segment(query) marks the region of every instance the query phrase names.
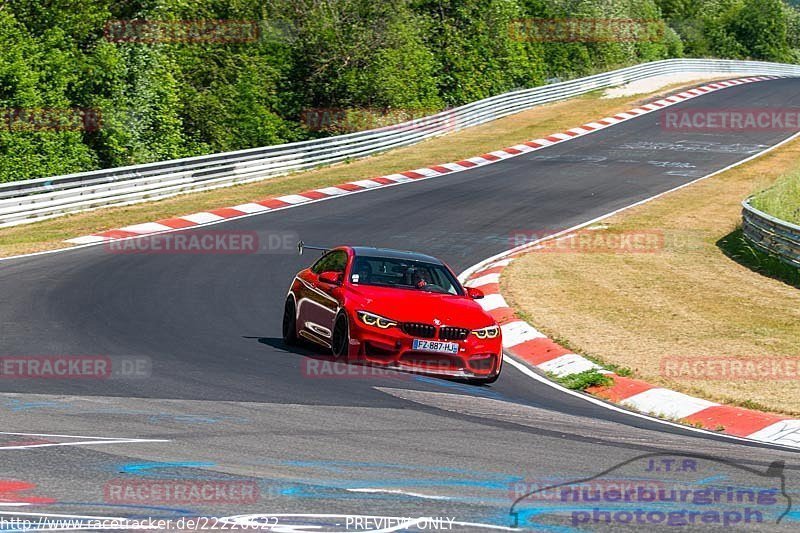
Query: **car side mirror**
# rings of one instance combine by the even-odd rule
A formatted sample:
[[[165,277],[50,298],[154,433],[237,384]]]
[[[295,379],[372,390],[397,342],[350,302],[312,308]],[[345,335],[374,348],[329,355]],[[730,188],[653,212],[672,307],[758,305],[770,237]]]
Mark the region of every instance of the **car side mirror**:
[[[319,274],[319,279],[321,282],[333,285],[340,285],[342,278],[341,273],[333,271],[326,271]]]
[[[474,288],[468,288],[467,291],[468,296],[473,299],[481,299],[485,297],[484,293],[480,289]]]

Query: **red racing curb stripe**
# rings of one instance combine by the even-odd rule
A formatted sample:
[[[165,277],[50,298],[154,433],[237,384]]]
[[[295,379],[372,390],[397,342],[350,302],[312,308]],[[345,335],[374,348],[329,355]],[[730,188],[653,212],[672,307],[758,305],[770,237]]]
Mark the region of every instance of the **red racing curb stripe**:
[[[721,405],[704,409],[685,418],[690,423],[700,423],[704,427],[712,429],[722,426],[725,433],[743,437],[748,436],[772,424],[788,419],[788,417],[759,412],[737,407]]]
[[[616,403],[624,400],[642,392],[655,388],[655,386],[643,381],[615,375],[612,375],[614,382],[611,386],[594,386],[586,389],[589,393]]]
[[[500,324],[504,324],[504,323],[516,318],[514,310],[508,307],[502,307],[486,311]]]
[[[218,208],[220,209],[209,210],[208,212],[221,217],[226,218],[232,218],[242,216],[243,212],[235,209],[229,208]]]
[[[198,225],[191,221],[178,217],[165,219],[159,220],[158,219],[157,223],[164,225],[173,229],[181,229]]]
[[[446,167],[438,165],[436,165],[429,167],[429,168],[440,173],[445,173],[452,172],[452,169],[450,169]]]
[[[501,159],[501,158],[492,154],[486,153],[479,156],[480,157],[486,159],[490,161],[496,161]]]
[[[463,160],[456,162],[456,164],[469,168],[477,166],[477,164],[473,162],[466,160]]]
[[[315,200],[322,198],[327,198],[325,197],[331,196],[324,193],[314,190],[309,190],[311,191],[306,191],[298,194],[301,196]]]
[[[405,171],[405,172],[398,173],[402,175],[413,179],[417,179],[425,177],[424,175],[417,172],[411,171]]]
[[[530,363],[537,365],[571,353],[571,351],[566,349],[548,338],[542,338],[531,339],[509,349],[515,355]]]
[[[486,295],[493,294],[499,294],[500,292],[499,287],[499,283],[490,283],[482,285],[476,286],[472,286],[479,289]]]
[[[505,267],[501,266],[497,266],[483,270],[481,270],[473,274],[470,278],[474,278],[489,274],[496,274],[494,273],[501,274]]]
[[[140,235],[140,234],[132,232],[122,230],[118,229],[113,229],[100,233],[96,234],[96,235],[110,239],[121,239]]]
[[[358,191],[366,188],[353,183],[343,183],[345,184],[336,185],[337,188],[352,192],[353,191]],[[386,184],[395,183],[391,180],[387,180],[386,182],[381,181],[382,178],[371,178],[370,180]]]
[[[265,207],[271,208],[272,209],[284,207],[291,205],[293,205],[274,198],[269,198],[271,199],[267,199],[255,202],[256,203]]]

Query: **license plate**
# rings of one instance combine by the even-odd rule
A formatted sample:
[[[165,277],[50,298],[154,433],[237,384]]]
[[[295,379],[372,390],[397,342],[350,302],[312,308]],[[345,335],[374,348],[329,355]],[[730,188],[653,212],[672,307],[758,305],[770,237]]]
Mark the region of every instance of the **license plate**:
[[[444,353],[457,354],[459,350],[459,343],[434,341],[419,339],[413,339],[412,346],[414,350],[431,352]]]

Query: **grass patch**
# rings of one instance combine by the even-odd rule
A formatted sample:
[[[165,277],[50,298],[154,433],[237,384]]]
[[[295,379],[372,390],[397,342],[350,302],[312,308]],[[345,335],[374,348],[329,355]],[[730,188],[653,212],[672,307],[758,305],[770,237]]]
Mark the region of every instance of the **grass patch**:
[[[270,179],[255,183],[223,188],[212,191],[187,194],[163,200],[123,207],[107,208],[9,228],[0,228],[0,257],[49,250],[66,247],[65,239],[91,234],[110,229],[254,201],[277,195],[289,194],[350,181],[399,172],[436,164],[456,161],[574,127],[584,123],[621,112],[680,88],[697,84],[688,82],[673,85],[647,95],[604,99],[599,92],[539,107],[472,128],[403,148],[366,158],[305,172]]]
[[[553,374],[548,374],[549,377],[569,389],[583,391],[590,387],[597,386],[609,386],[613,384],[613,377],[602,373],[596,369],[591,369],[582,372],[565,376],[557,376]]]
[[[782,261],[777,257],[766,253],[753,246],[744,236],[742,230],[739,228],[717,241],[718,247],[730,258],[748,268],[763,275],[782,281],[797,288],[800,288],[800,270]]]
[[[752,204],[755,208],[767,213],[782,220],[795,224],[800,225],[800,171],[794,171],[778,179],[773,186],[757,194],[752,200]]]
[[[724,357],[744,361],[759,361],[771,358],[796,360],[800,355],[800,291],[775,274],[783,267],[743,245],[739,231],[742,199],[773,184],[781,176],[800,173],[800,140],[796,140],[762,157],[708,179],[604,220],[604,228],[592,232],[651,231],[664,235],[664,246],[651,253],[531,253],[510,263],[500,282],[505,299],[539,330],[565,342],[575,353],[588,354],[603,367],[632,369],[634,376],[655,384],[714,401],[796,416],[800,414],[800,379],[720,377],[716,380],[698,376],[676,378],[666,375],[661,366],[672,358],[697,359]],[[749,269],[755,264],[772,278]]]

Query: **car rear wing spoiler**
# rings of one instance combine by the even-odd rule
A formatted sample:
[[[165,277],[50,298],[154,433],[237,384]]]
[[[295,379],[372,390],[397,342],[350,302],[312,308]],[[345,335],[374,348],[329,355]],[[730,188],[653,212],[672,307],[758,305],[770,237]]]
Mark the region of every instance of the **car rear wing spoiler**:
[[[304,249],[319,250],[325,252],[330,250],[330,248],[323,247],[310,245],[306,245],[301,239],[297,245],[299,255],[303,255]]]

